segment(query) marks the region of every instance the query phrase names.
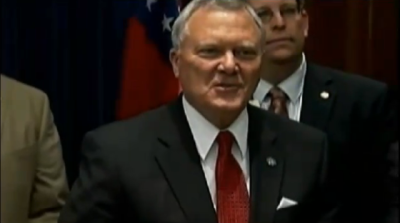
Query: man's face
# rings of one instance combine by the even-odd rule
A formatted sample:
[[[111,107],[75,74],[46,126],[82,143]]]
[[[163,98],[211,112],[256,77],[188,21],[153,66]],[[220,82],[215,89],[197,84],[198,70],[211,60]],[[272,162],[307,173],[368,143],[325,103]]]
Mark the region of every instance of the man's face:
[[[179,50],[171,52],[171,61],[174,67],[175,74],[179,78],[183,92],[190,102],[201,108],[215,108],[224,111],[243,109],[247,103],[253,92],[259,79],[262,51],[262,44],[260,32],[252,18],[245,10],[235,11],[224,11],[208,8],[202,8],[195,12],[189,20],[187,24],[186,34],[182,42]]]
[[[265,53],[264,55],[266,59],[274,61],[284,61],[289,60],[302,53],[305,39],[308,33],[308,17],[306,11],[298,7],[296,0],[249,0],[250,5],[251,4],[262,20],[265,28],[267,37]]]

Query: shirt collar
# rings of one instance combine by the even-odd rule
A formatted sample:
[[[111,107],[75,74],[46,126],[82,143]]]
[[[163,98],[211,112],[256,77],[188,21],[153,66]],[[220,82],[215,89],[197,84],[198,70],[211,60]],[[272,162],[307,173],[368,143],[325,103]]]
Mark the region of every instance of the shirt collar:
[[[206,119],[192,106],[189,104],[184,95],[182,98],[183,108],[189,125],[192,132],[197,149],[201,158],[204,160],[207,156],[217,136],[221,130],[220,130]],[[242,157],[245,157],[247,150],[248,123],[248,116],[247,109],[244,109],[235,121],[226,130],[230,131],[233,135],[240,150]]]
[[[302,62],[298,69],[291,75],[286,79],[283,81],[278,85],[281,89],[283,91],[287,94],[291,102],[295,102],[299,99],[303,92],[304,80],[306,72],[306,61],[304,53],[302,55]],[[254,99],[258,100],[260,102],[264,101],[266,96],[269,92],[273,86],[273,85],[262,79],[261,78],[256,89],[253,95]]]

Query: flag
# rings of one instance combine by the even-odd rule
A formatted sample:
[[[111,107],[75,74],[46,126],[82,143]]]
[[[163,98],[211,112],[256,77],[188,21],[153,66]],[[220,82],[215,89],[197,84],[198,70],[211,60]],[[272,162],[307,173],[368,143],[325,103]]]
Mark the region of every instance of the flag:
[[[130,1],[117,1],[120,7],[120,13],[125,12],[128,16],[124,39],[120,92],[117,104],[117,119],[123,119],[131,117],[165,104],[176,98],[179,93],[179,84],[173,73],[169,60],[169,52],[172,46],[171,37],[170,39],[172,25],[179,13],[178,5],[176,0],[134,0]]]

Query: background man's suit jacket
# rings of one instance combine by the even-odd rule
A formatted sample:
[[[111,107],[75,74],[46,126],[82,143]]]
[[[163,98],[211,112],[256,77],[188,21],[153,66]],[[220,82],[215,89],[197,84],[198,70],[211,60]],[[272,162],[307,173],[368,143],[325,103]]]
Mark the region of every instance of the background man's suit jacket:
[[[70,198],[61,214],[59,223],[83,223],[92,222],[101,223],[132,222],[217,223],[216,215],[209,192],[194,141],[180,99],[171,104],[146,113],[130,120],[114,123],[86,134],[83,145],[83,159],[81,164],[80,175],[73,187]],[[249,105],[249,135],[251,198],[251,222],[276,223],[315,222],[325,210],[326,194],[322,186],[326,180],[326,138],[323,133],[315,129],[275,115]],[[284,197],[297,201],[298,205],[277,211],[278,203]],[[276,166],[269,166],[266,161],[269,156],[276,160]]]
[[[1,75],[1,197],[1,223],[56,223],[61,209],[65,202],[68,190],[67,186],[65,170],[62,157],[62,153],[57,130],[53,122],[48,100],[45,94],[38,90],[9,78]]]
[[[337,222],[384,222],[389,210],[397,201],[393,200],[394,195],[390,193],[388,182],[389,170],[387,157],[389,145],[395,141],[398,136],[397,121],[397,112],[390,106],[387,85],[356,75],[349,74],[308,63],[303,95],[303,102],[300,121],[324,131],[329,139],[330,157],[334,175],[333,185],[342,204],[341,215]],[[327,92],[330,96],[325,99],[321,96],[321,92]],[[392,208],[391,211],[397,211],[397,208]]]

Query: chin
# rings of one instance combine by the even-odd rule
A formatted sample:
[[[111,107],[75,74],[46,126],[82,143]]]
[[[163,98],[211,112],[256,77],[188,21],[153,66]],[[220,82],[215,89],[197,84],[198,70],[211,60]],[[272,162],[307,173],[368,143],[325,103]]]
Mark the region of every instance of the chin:
[[[277,62],[284,62],[290,60],[294,57],[294,53],[292,51],[285,49],[280,49],[282,50],[277,50],[269,55],[268,54],[268,58],[272,61]]]
[[[221,100],[217,100],[213,102],[214,107],[219,109],[222,111],[235,111],[242,110],[246,105],[247,104],[243,102],[243,100],[236,99],[234,100],[223,100],[219,99]]]
[[[221,91],[217,89],[213,89],[207,97],[207,100],[209,104],[212,108],[217,109],[221,111],[236,111],[241,109],[246,106],[245,93],[244,89],[235,90],[229,91]]]

